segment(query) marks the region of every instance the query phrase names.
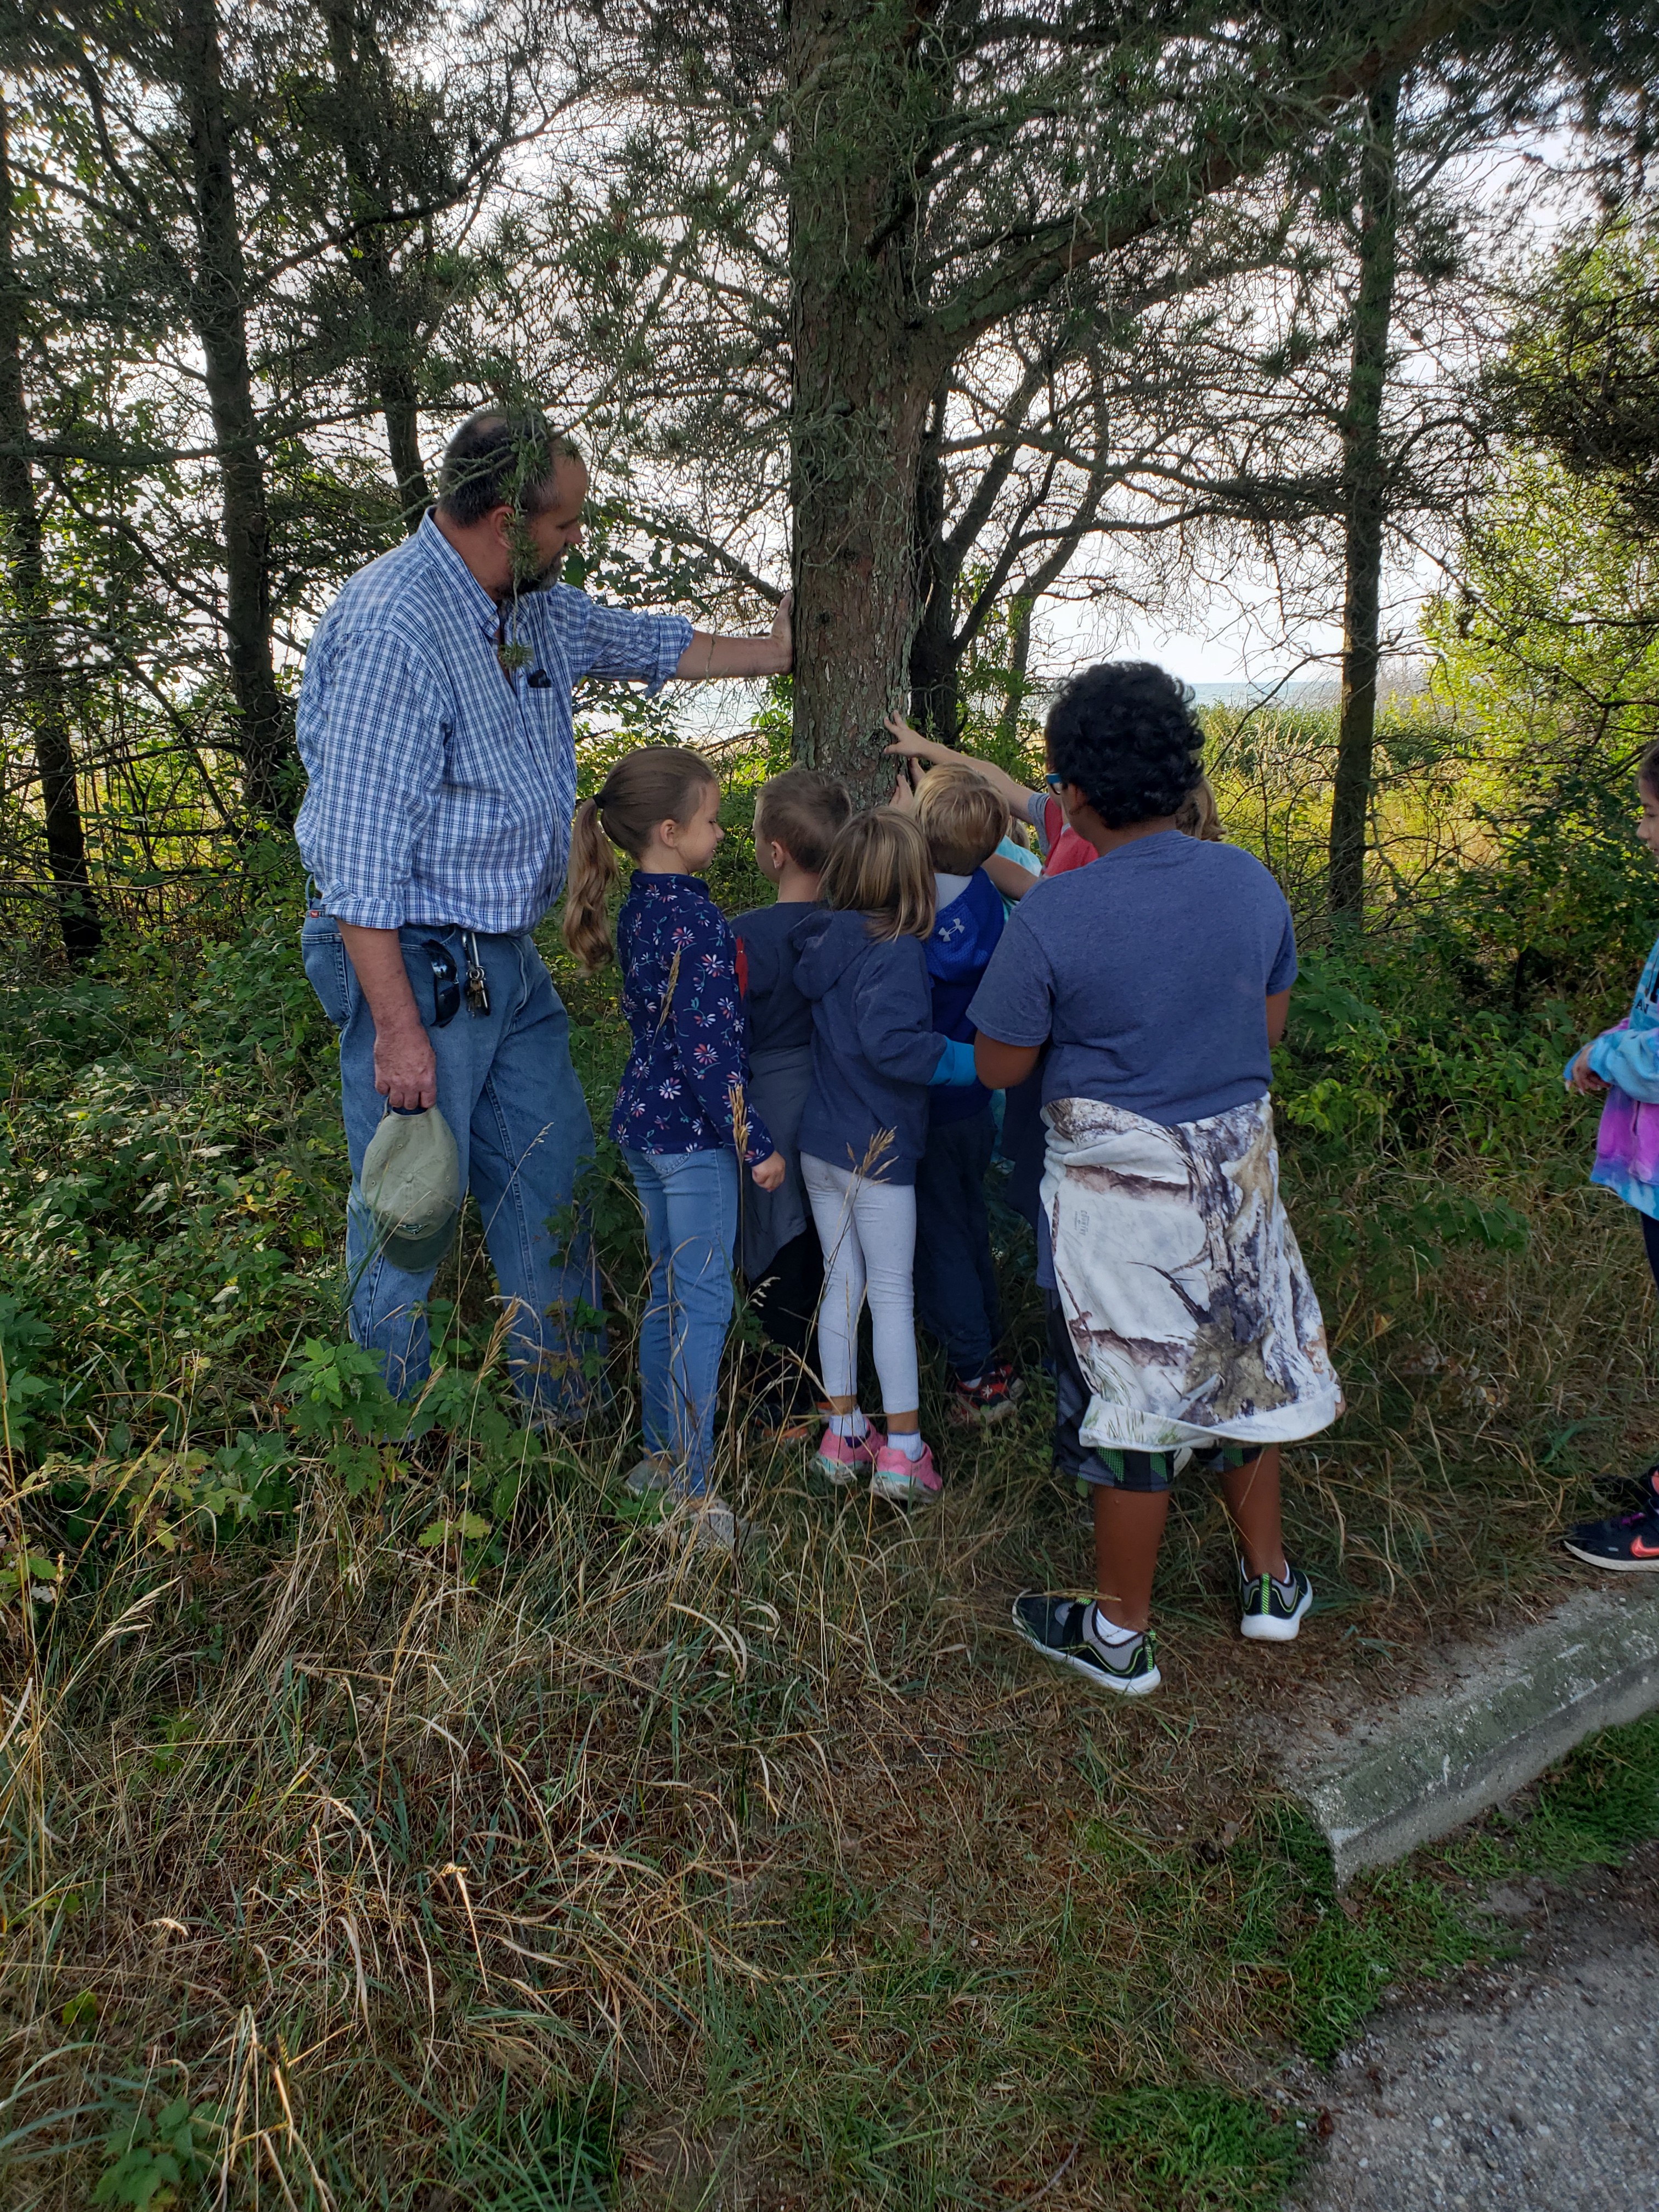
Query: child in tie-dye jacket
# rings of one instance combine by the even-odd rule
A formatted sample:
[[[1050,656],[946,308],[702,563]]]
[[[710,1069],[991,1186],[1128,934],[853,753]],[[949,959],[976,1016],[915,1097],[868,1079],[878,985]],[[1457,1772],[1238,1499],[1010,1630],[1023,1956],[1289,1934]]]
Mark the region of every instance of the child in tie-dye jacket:
[[[1589,1041],[1568,1063],[1564,1078],[1571,1090],[1604,1100],[1590,1181],[1611,1189],[1638,1214],[1650,1269],[1659,1285],[1659,945],[1657,942],[1647,957],[1627,1018]],[[1577,1525],[1566,1534],[1566,1549],[1591,1565],[1627,1571],[1659,1571],[1659,1462],[1632,1483],[1628,1510],[1607,1519]],[[1648,747],[1638,764],[1637,788],[1641,808],[1636,836],[1659,860],[1659,744]]]

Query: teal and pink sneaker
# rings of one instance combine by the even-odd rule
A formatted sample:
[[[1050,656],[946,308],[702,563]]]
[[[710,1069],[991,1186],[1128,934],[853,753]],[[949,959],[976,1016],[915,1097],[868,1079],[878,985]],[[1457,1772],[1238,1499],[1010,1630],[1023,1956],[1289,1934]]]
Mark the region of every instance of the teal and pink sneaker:
[[[944,1486],[929,1447],[924,1445],[918,1457],[912,1461],[902,1449],[885,1443],[877,1455],[871,1487],[873,1495],[900,1504],[924,1504],[937,1500]]]
[[[885,1440],[873,1427],[867,1427],[863,1436],[856,1438],[838,1437],[832,1429],[826,1427],[812,1462],[813,1470],[837,1486],[846,1486],[856,1482],[876,1464]]]

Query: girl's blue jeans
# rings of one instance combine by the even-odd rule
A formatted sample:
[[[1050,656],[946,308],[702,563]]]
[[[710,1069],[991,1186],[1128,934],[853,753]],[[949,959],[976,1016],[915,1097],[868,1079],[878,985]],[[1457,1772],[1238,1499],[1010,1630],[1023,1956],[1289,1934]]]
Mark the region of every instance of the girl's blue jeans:
[[[733,1310],[732,1259],[738,1228],[739,1167],[733,1151],[647,1154],[623,1148],[642,1209],[651,1265],[649,1297],[639,1337],[645,1449],[674,1462],[678,1488],[699,1497],[708,1488],[720,1360]]]

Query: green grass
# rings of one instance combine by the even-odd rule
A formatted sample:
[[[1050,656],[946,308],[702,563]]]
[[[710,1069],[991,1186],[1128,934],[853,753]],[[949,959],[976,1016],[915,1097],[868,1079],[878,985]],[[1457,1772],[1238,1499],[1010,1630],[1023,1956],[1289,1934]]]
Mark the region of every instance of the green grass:
[[[1292,1724],[1304,1682],[1384,1698],[1409,1680],[1425,1638],[1532,1614],[1574,1583],[1549,1536],[1601,1470],[1643,1462],[1659,1414],[1641,1246],[1616,1206],[1583,1187],[1589,1132],[1555,1073],[1570,1009],[1505,1000],[1473,946],[1310,957],[1279,1079],[1287,1197],[1325,1306],[1351,1408],[1340,1428],[1290,1459],[1289,1528],[1320,1602],[1296,1651],[1264,1657],[1233,1633],[1231,1547],[1212,1492],[1180,1489],[1157,1589],[1168,1686],[1146,1709],[1101,1708],[1024,1657],[1006,1622],[1014,1590],[1083,1584],[1087,1548],[1048,1468],[1038,1309],[1018,1237],[1002,1253],[1012,1345],[1034,1387],[1016,1421],[967,1439],[943,1427],[943,1371],[927,1366],[925,1419],[948,1449],[946,1498],[925,1519],[823,1493],[744,1430],[744,1354],[733,1354],[723,1481],[766,1538],[734,1564],[685,1557],[607,1488],[629,1455],[629,1361],[642,1273],[635,1206],[606,1159],[593,1186],[618,1405],[582,1436],[544,1445],[514,1424],[476,1224],[437,1285],[443,1381],[406,1436],[339,1340],[341,1145],[331,1057],[280,908],[180,942],[118,946],[98,981],[30,978],[0,1005],[0,1344],[7,1370],[0,1797],[0,2198],[64,2212],[205,2145],[230,2199],[430,2212],[477,2206],[1007,2207],[1060,2177],[1076,2201],[1218,2208],[1273,2202],[1300,2130],[1262,2092],[1288,2050],[1328,2059],[1387,1992],[1493,1954],[1478,1901],[1491,1881],[1610,1861],[1659,1830],[1659,1723],[1585,1746],[1508,1818],[1337,1894],[1320,1838],[1279,1794],[1253,1717]],[[602,1102],[622,1049],[612,982],[560,971],[584,1081]],[[751,892],[737,839],[722,881],[733,898]]]
[[[1293,2124],[1273,2121],[1255,2101],[1212,2087],[1165,2088],[1143,2085],[1103,2100],[1096,2111],[1093,2132],[1129,2204],[1150,2212],[1251,2212],[1274,2206],[1295,2174],[1298,2138]]]
[[[1590,1738],[1541,1782],[1528,1802],[1524,1822],[1510,1833],[1499,1824],[1483,1830],[1467,1847],[1471,1877],[1492,1867],[1504,1873],[1562,1875],[1589,1865],[1617,1865],[1635,1848],[1659,1836],[1659,1714]]]

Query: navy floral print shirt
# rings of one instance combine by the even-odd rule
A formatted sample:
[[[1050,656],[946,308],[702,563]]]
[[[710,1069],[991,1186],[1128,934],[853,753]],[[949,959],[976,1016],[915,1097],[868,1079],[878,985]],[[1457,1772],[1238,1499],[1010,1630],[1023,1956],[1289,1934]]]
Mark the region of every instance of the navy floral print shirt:
[[[757,1165],[775,1150],[771,1136],[750,1103],[745,1024],[738,983],[736,940],[705,884],[693,876],[654,874],[635,870],[618,915],[616,951],[623,978],[621,1000],[634,1042],[611,1115],[611,1135],[619,1145],[647,1155],[720,1150],[733,1145],[733,1093],[741,1100],[746,1118],[744,1162]]]

